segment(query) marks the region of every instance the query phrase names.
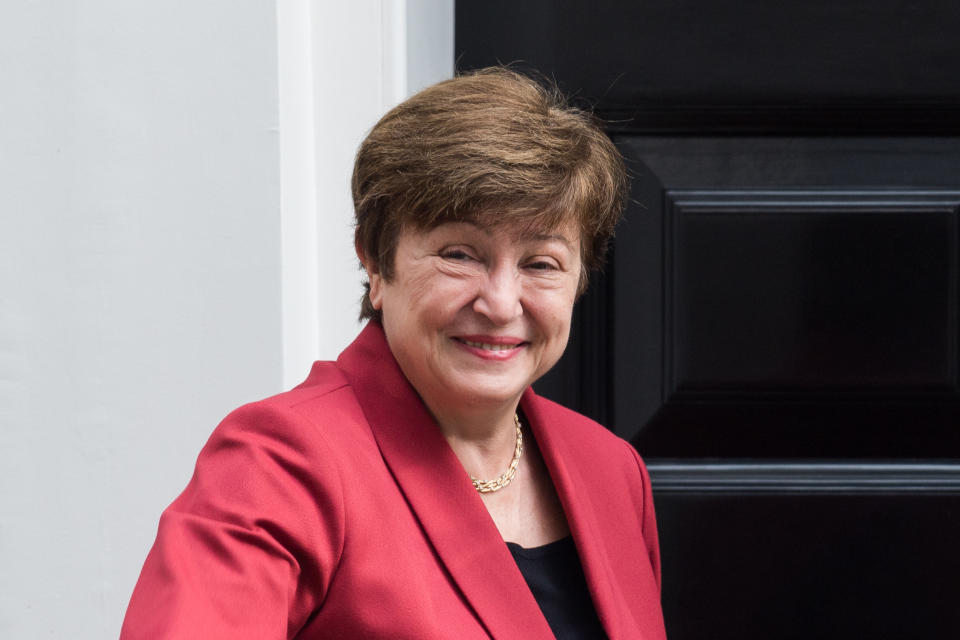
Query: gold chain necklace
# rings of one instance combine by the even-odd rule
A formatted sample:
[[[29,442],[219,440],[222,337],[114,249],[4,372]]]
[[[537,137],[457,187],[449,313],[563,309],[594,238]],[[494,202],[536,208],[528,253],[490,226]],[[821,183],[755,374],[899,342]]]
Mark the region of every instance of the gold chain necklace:
[[[515,476],[521,456],[523,452],[523,439],[520,420],[516,412],[514,418],[516,429],[516,441],[514,455],[508,469],[501,475],[493,480],[480,480],[472,476],[471,479],[474,487],[480,493],[490,493],[495,492],[507,486]]]

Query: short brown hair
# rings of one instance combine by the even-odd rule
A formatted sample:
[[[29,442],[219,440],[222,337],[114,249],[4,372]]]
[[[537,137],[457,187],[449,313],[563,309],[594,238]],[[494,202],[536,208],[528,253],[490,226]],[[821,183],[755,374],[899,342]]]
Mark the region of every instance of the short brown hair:
[[[570,106],[556,87],[503,67],[493,67],[465,73],[419,92],[384,115],[361,144],[353,167],[352,190],[356,218],[355,241],[358,251],[389,281],[393,276],[393,261],[398,238],[403,228],[429,229],[448,221],[471,221],[487,226],[517,223],[540,229],[552,229],[571,219],[580,227],[583,269],[580,280],[580,293],[586,288],[588,270],[599,268],[620,215],[627,188],[626,172],[618,151],[590,113]],[[379,319],[379,313],[371,304],[367,282],[360,317]]]

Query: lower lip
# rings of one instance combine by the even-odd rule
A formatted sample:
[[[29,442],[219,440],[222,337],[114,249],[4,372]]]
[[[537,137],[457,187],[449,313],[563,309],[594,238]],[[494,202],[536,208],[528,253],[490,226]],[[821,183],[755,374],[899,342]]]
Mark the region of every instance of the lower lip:
[[[472,346],[455,339],[454,342],[465,350],[476,356],[486,360],[495,361],[507,361],[517,356],[520,352],[526,348],[526,343],[522,343],[513,348],[495,351]]]

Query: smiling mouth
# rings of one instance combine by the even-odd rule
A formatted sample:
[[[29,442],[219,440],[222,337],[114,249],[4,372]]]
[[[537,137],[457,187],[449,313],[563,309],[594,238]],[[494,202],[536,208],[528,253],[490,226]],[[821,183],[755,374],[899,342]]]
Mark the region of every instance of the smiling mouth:
[[[508,351],[516,349],[526,344],[523,342],[512,344],[493,344],[473,341],[461,338],[456,338],[457,341],[471,347],[493,352]]]

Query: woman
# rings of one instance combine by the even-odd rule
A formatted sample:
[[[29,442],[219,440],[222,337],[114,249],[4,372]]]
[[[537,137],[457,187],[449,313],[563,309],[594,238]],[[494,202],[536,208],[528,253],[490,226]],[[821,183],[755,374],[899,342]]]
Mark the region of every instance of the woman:
[[[535,394],[529,386],[555,364],[566,347],[574,301],[585,288],[588,270],[598,265],[622,207],[626,175],[616,150],[590,118],[525,76],[498,67],[469,74],[430,87],[392,110],[376,125],[358,151],[353,178],[357,254],[368,276],[361,314],[370,322],[335,362],[317,362],[306,381],[290,392],[243,407],[224,420],[201,453],[190,485],[166,511],[128,610],[122,638],[459,638],[663,638],[657,538],[649,479],[635,450],[600,426]]]

